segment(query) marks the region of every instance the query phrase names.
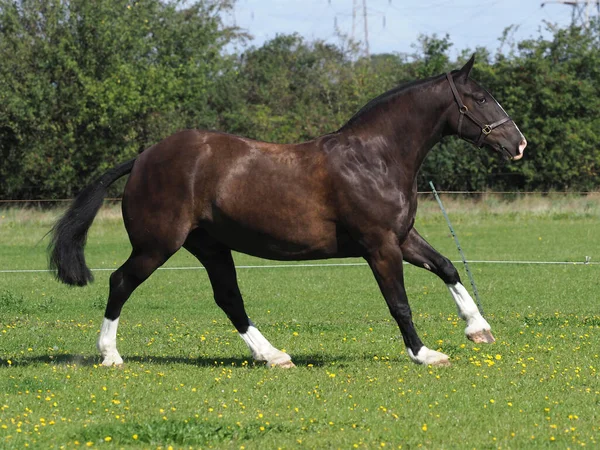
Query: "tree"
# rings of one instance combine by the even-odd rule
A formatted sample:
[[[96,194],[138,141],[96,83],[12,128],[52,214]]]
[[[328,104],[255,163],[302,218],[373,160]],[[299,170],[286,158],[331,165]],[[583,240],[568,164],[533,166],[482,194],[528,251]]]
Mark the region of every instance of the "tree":
[[[219,10],[229,7],[229,2],[204,0],[188,5],[182,1],[141,0],[136,2],[120,0],[26,0],[16,1],[0,0],[0,101],[0,192],[3,197],[26,198],[73,195],[92,177],[180,128],[195,126],[209,127],[217,122],[214,112],[207,106],[220,73],[227,70],[227,62],[221,55],[222,46],[241,37],[237,30],[225,28],[220,21]]]
[[[518,44],[517,53],[510,58],[499,58],[495,68],[495,76],[489,78],[489,84],[503,99],[529,141],[526,157],[518,167],[525,187],[529,189],[591,190],[598,187],[600,168],[600,22],[595,20],[588,29],[573,26],[561,29],[549,25],[548,29],[552,34],[551,40],[540,38],[523,41]]]
[[[0,0],[0,197],[25,199],[72,196],[93,177],[183,127],[212,128],[258,139],[277,142],[298,142],[336,131],[368,101],[398,84],[439,74],[460,67],[474,51],[477,55],[473,77],[492,92],[523,131],[529,142],[524,159],[515,164],[505,162],[495,153],[477,149],[455,137],[444,139],[426,158],[419,177],[420,190],[432,179],[440,189],[465,190],[500,189],[598,189],[600,165],[600,20],[593,21],[587,29],[547,27],[552,36],[507,43],[508,30],[496,56],[481,48],[463,50],[455,62],[448,54],[452,44],[448,36],[420,36],[413,55],[384,54],[358,58],[352,45],[309,42],[297,35],[280,35],[258,47],[252,46],[237,54],[227,55],[224,50],[229,43],[245,42],[246,35],[222,24],[219,13],[230,7],[230,0],[199,0],[192,4],[182,1],[141,0],[133,3],[122,0]]]

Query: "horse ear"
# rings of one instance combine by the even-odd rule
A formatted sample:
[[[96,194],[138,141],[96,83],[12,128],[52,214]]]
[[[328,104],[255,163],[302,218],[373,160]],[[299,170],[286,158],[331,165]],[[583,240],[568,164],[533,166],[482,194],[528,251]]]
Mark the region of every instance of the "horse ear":
[[[459,77],[463,79],[463,81],[466,81],[469,76],[470,73],[474,64],[475,58],[475,54],[473,54],[471,58],[469,60],[459,71]]]

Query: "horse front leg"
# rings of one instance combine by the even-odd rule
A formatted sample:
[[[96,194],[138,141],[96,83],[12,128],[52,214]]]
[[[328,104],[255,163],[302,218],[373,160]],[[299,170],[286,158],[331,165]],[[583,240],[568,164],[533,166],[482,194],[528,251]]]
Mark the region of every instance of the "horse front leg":
[[[408,354],[412,361],[418,364],[445,365],[450,365],[448,356],[444,354],[428,348],[423,344],[416,332],[412,319],[412,315],[405,289],[402,264],[403,256],[395,235],[390,233],[380,239],[380,244],[372,248],[366,259],[374,274],[392,316],[396,321],[400,329]]]
[[[491,343],[495,341],[489,324],[482,316],[471,296],[461,282],[459,274],[450,260],[439,253],[426,241],[421,237],[417,231],[413,228],[401,246],[404,259],[411,264],[430,271],[435,274],[445,282],[457,307],[459,317],[466,322],[465,333],[468,339],[476,343]]]

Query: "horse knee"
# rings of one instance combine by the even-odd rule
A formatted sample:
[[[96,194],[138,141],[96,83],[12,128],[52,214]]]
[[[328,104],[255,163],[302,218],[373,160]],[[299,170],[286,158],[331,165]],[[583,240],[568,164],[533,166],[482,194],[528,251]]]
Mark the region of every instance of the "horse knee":
[[[460,277],[457,270],[453,264],[448,260],[444,259],[439,266],[439,271],[438,276],[447,284],[451,284],[453,285],[460,282]]]

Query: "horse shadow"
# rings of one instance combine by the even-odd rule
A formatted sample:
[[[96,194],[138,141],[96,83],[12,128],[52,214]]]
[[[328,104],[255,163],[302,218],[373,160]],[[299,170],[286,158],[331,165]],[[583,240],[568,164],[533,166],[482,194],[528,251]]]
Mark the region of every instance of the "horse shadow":
[[[250,357],[229,358],[201,356],[203,357],[157,356],[150,355],[138,356],[124,356],[124,366],[126,367],[128,363],[169,365],[176,364],[187,365],[199,367],[233,367],[237,368],[254,367],[264,367],[265,363],[253,361]],[[42,355],[27,357],[20,357],[13,359],[0,358],[0,367],[25,367],[42,364],[61,366],[68,366],[73,365],[83,367],[101,366],[101,358],[96,355],[72,354],[61,354],[59,355]],[[299,354],[293,356],[292,360],[297,367],[322,367],[334,364],[338,367],[343,367],[364,358],[360,355],[349,357],[345,355],[331,355]]]

